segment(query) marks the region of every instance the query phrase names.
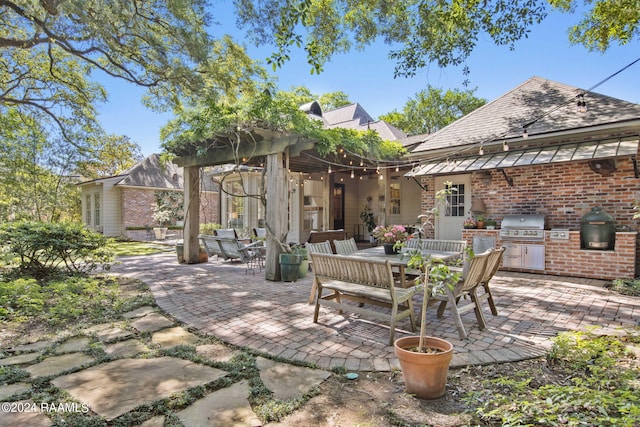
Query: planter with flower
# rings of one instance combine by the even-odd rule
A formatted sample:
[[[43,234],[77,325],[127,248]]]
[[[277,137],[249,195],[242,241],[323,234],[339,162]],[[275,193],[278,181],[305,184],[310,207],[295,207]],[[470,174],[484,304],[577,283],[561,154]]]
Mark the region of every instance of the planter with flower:
[[[390,254],[399,253],[402,243],[406,241],[408,237],[408,233],[403,225],[392,225],[390,226],[377,226],[373,231],[373,235],[379,242],[383,244],[384,248],[386,254]]]
[[[477,225],[475,220],[471,218],[468,218],[464,220],[463,224],[463,228],[468,229],[474,229],[478,226]]]

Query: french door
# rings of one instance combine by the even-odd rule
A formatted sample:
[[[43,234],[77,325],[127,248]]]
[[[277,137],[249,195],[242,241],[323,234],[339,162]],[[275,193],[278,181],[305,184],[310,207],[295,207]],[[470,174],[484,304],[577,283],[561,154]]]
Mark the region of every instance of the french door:
[[[451,182],[453,193],[447,197],[445,206],[439,205],[439,215],[436,220],[436,226],[435,235],[437,239],[446,240],[461,240],[462,236],[463,223],[468,214],[471,207],[471,175],[455,175],[451,176],[439,176],[435,178],[436,192],[446,187],[446,182]]]

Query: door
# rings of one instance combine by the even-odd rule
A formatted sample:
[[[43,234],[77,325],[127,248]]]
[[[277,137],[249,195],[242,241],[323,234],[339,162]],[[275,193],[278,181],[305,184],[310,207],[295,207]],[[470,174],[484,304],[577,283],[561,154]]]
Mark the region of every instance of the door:
[[[344,216],[345,187],[345,184],[334,184],[333,191],[332,209],[333,217],[333,229],[336,230],[340,229],[344,229],[345,225]]]
[[[439,214],[436,221],[436,225],[435,235],[437,239],[446,240],[462,240],[462,235],[463,223],[469,212],[471,205],[471,175],[455,175],[453,176],[444,176],[435,178],[436,192],[445,188],[445,182],[451,182],[453,191],[451,195],[447,196],[447,202],[445,206],[438,206]]]

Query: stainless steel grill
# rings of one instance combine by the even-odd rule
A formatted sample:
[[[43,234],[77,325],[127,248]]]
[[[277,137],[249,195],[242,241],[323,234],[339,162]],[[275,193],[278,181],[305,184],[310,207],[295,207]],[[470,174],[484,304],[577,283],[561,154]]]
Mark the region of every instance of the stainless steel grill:
[[[508,215],[503,218],[501,225],[500,236],[502,240],[523,240],[544,241],[545,216],[540,214],[535,214],[533,215]]]

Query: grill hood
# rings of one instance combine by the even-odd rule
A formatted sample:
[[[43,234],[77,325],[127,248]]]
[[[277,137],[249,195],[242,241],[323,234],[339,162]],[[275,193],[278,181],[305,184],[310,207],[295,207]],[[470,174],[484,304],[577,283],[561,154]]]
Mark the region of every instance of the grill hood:
[[[545,226],[545,216],[540,214],[535,214],[531,215],[506,215],[503,219],[501,225],[502,230],[503,229],[536,230],[544,230]]]

